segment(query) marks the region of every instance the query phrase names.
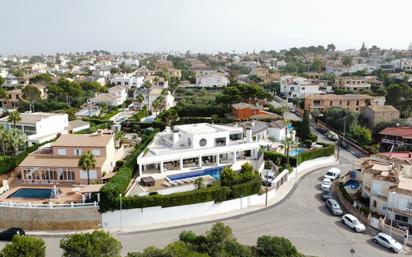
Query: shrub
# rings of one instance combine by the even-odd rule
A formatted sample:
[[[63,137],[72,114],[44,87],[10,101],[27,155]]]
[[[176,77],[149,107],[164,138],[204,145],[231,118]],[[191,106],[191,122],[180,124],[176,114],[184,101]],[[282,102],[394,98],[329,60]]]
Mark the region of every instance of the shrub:
[[[156,132],[155,132],[150,135],[146,137],[140,145],[136,147],[132,154],[126,160],[123,165],[116,173],[102,188],[100,193],[101,197],[99,204],[100,210],[103,212],[109,210],[117,209],[120,194],[124,194],[129,184],[137,165],[136,160],[137,156],[141,153],[152,140]]]
[[[353,204],[354,201],[351,195],[348,193],[347,192],[344,187],[343,182],[340,182],[339,185],[339,189],[341,192],[343,196],[346,200],[352,204]]]
[[[298,157],[299,163],[301,163],[305,161],[315,159],[321,157],[329,156],[334,154],[335,150],[335,145],[328,145],[322,148],[310,150],[299,154]]]
[[[257,177],[253,179],[244,183],[239,184],[231,186],[231,191],[230,198],[233,199],[255,194],[259,193],[261,188],[261,177]]]

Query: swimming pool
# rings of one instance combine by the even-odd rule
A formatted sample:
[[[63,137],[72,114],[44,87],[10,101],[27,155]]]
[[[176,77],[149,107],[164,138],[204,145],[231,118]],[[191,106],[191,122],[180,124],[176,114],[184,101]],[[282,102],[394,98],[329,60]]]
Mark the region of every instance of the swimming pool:
[[[360,186],[360,182],[356,180],[351,180],[353,179],[349,180],[344,183],[344,187],[347,189],[350,189],[355,190],[359,188]]]
[[[182,180],[183,179],[192,178],[209,175],[210,176],[214,178],[216,180],[220,180],[220,173],[223,168],[224,167],[217,167],[215,168],[208,168],[206,169],[189,172],[171,175],[166,176],[166,178],[170,181]]]
[[[52,194],[52,189],[36,188],[23,188],[18,190],[6,198],[22,198],[41,199],[47,199],[51,198]]]
[[[303,150],[305,149],[298,148],[296,149],[292,149],[294,150],[289,151],[289,156],[293,157],[305,151]]]

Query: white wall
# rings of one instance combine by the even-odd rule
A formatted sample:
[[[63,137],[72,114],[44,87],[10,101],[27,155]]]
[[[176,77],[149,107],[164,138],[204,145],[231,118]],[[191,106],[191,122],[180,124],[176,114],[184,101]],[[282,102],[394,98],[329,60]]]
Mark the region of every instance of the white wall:
[[[188,219],[193,219],[207,216],[220,214],[234,211],[254,206],[263,206],[265,203],[265,194],[261,195],[253,195],[242,198],[216,203],[212,201],[190,205],[170,207],[165,208],[159,207],[151,207],[147,208],[123,210],[122,215],[123,227],[131,228],[136,227],[176,221]],[[298,173],[299,173],[313,169],[331,165],[334,161],[334,156],[324,157],[309,161],[306,161],[301,164],[298,169]],[[106,212],[102,214],[102,227],[108,229],[113,229],[120,228],[120,211],[116,211],[112,212]],[[276,190],[271,190],[268,194],[269,201],[276,196]],[[295,172],[288,175],[288,180],[295,179]],[[282,176],[286,174],[281,173]]]

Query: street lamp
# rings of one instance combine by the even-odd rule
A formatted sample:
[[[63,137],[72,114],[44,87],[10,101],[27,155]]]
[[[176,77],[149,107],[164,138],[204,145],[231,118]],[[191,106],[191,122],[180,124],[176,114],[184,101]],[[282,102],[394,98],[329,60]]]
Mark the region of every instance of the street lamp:
[[[343,135],[343,139],[345,139],[346,129],[347,116],[346,116],[342,119],[344,119],[344,126]]]
[[[123,229],[123,225],[122,210],[122,194],[119,194],[120,200],[120,230],[122,233]]]

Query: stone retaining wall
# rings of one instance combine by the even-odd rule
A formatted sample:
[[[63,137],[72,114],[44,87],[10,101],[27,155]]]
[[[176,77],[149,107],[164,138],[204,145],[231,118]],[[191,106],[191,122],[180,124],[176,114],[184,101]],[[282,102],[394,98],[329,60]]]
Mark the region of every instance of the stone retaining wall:
[[[101,217],[97,207],[69,208],[27,208],[5,207],[0,207],[0,228],[7,228],[15,226],[17,227],[21,227],[27,230],[79,230],[99,228],[101,225]]]

